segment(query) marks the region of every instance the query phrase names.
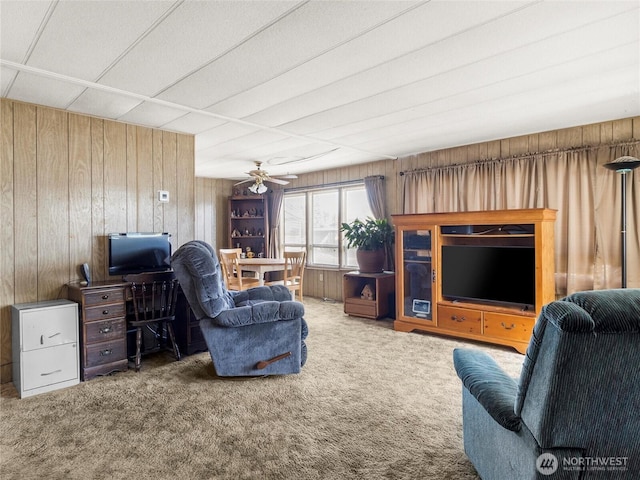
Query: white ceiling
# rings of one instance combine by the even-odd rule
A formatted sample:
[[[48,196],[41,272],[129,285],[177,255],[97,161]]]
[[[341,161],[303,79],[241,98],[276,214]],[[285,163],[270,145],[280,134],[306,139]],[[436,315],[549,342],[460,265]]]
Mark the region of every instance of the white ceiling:
[[[16,1],[0,0],[0,93],[5,97],[122,121],[196,135],[196,175],[219,178],[242,178],[258,159],[271,174],[301,173],[543,131],[640,115],[640,1],[385,1],[379,0],[237,1]]]

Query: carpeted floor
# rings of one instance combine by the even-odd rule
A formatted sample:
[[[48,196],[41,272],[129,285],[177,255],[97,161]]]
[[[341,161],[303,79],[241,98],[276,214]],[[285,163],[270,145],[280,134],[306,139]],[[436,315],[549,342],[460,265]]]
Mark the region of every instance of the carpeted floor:
[[[85,382],[77,386],[20,400],[11,385],[3,385],[0,401],[0,477],[4,479],[118,479],[141,478],[166,479],[403,479],[477,479],[475,471],[463,453],[461,417],[461,387],[452,365],[452,350],[457,347],[480,348],[490,353],[512,376],[518,374],[523,356],[510,349],[424,334],[394,332],[390,320],[375,321],[345,316],[341,305],[305,298],[306,316],[310,332],[307,340],[309,359],[301,374],[279,377],[231,379],[216,378],[208,353],[197,354],[175,362],[168,352],[143,358],[142,372],[127,371]]]

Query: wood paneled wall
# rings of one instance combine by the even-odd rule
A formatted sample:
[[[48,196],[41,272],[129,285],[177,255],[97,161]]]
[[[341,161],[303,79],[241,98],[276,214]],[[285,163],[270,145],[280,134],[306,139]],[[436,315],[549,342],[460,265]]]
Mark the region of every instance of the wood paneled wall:
[[[106,233],[124,231],[169,231],[175,248],[192,239],[201,239],[219,248],[227,243],[227,198],[231,194],[234,181],[194,177],[194,136],[146,128],[4,99],[0,99],[0,382],[11,381],[11,304],[44,300],[64,295],[63,285],[79,279],[78,265],[89,262],[94,279],[106,279]],[[360,179],[370,175],[384,175],[386,179],[387,215],[402,213],[402,182],[401,171],[558,149],[613,144],[640,138],[640,116],[614,121],[499,140],[410,156],[396,160],[380,161],[300,175],[289,187],[315,186]],[[306,269],[304,295],[342,301],[342,270]],[[157,190],[169,190],[170,203],[158,203]]]
[[[171,233],[173,248],[195,238],[195,204],[194,137],[71,113],[41,106],[0,99],[1,128],[0,149],[0,226],[0,382],[11,380],[11,304],[47,300],[65,296],[63,285],[80,279],[78,267],[85,262],[90,265],[93,280],[108,279],[106,267],[106,233],[129,231],[165,231]],[[170,203],[158,202],[157,190],[169,190]]]
[[[217,250],[220,248],[228,248],[228,215],[228,197],[232,195],[234,181],[208,178],[197,177],[195,181],[195,197],[196,233],[195,238],[206,242],[210,244]]]
[[[456,164],[461,164],[496,158],[500,158],[554,150],[564,150],[589,146],[610,145],[640,139],[640,116],[618,120],[503,139],[413,155],[394,160],[381,161],[300,175],[298,179],[291,182],[287,187],[319,186],[329,183],[361,179],[370,175],[385,175],[387,201],[387,215],[403,213],[402,182],[400,172],[418,169]],[[305,295],[342,301],[342,278],[344,271],[333,269],[327,270],[307,269],[305,273]]]

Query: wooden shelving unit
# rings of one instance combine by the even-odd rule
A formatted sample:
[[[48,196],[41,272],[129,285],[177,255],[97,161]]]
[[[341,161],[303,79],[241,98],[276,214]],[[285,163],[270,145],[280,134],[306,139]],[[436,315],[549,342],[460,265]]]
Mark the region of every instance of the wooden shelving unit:
[[[268,215],[266,198],[262,195],[249,194],[245,195],[230,196],[228,201],[229,225],[229,248],[242,248],[243,252],[247,251],[248,246],[255,255],[262,253],[266,255],[265,237],[268,226],[267,219]]]
[[[356,271],[345,274],[343,278],[343,286],[344,312],[350,315],[375,319],[381,318],[389,316],[392,312],[390,308],[393,302],[393,298],[390,299],[394,291],[395,275],[393,272],[373,273],[361,273]],[[367,285],[369,290],[373,294],[373,298],[361,298],[362,292]]]

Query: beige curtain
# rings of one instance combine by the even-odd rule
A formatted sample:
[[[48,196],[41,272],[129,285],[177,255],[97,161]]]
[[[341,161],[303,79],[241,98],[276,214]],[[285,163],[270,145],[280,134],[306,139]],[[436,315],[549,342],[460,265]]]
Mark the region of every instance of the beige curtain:
[[[266,238],[267,250],[265,253],[266,256],[272,258],[278,258],[282,256],[280,252],[280,222],[284,193],[283,189],[274,189],[269,191],[266,197],[268,201],[266,202],[267,206],[267,210],[264,215],[267,215],[267,232],[265,232]]]
[[[384,176],[378,175],[365,177],[364,180],[365,188],[369,205],[375,218],[380,219],[386,218],[386,205],[385,180]],[[393,271],[395,267],[394,263],[394,249],[393,245],[386,245],[385,254],[384,271]]]
[[[621,189],[621,174],[606,169],[601,166],[627,154],[640,159],[640,142],[631,147],[600,148],[590,153],[599,173],[596,179],[594,188],[596,229],[595,228],[596,246],[594,267],[595,273],[594,289],[619,287],[621,282],[621,214],[622,204]],[[626,231],[627,251],[627,287],[640,287],[640,168],[626,174],[626,211],[627,227]]]
[[[562,296],[576,291],[619,287],[621,282],[620,223],[621,198],[620,175],[601,166],[623,155],[638,156],[638,141],[630,145],[577,150],[444,167],[405,173],[403,180],[404,213],[423,213],[528,208],[550,208],[558,210],[555,231],[556,295]],[[627,174],[627,259],[628,287],[640,287],[640,170]]]

